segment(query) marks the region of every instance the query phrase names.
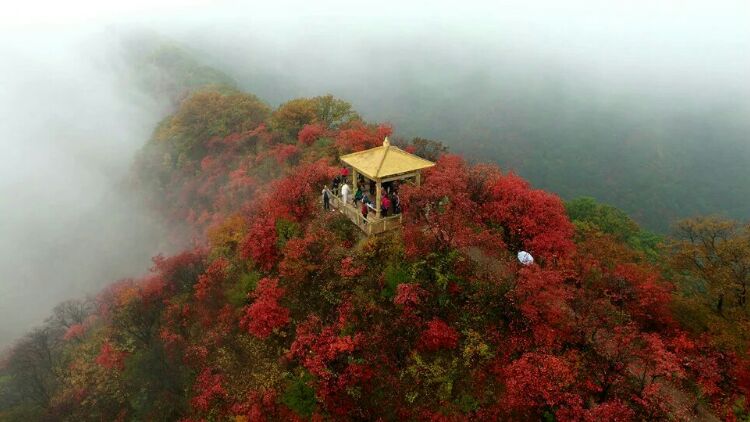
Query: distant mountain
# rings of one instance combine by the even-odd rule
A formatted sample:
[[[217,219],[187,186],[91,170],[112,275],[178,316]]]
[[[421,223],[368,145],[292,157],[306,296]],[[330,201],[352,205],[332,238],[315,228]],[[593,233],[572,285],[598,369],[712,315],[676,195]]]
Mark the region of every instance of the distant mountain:
[[[175,107],[193,91],[206,87],[211,87],[217,90],[232,90],[237,88],[236,82],[229,76],[211,64],[200,60],[200,55],[185,46],[150,32],[138,32],[118,37],[121,48],[116,50],[125,66],[123,73],[126,77],[135,81],[142,91],[155,98],[166,99]]]
[[[610,66],[593,70],[584,63],[568,63],[533,53],[485,50],[481,46],[447,47],[426,39],[423,45],[407,40],[360,40],[338,46],[327,55],[325,46],[307,51],[284,45],[283,54],[258,42],[227,46],[205,40],[198,52],[237,80],[239,86],[276,105],[291,97],[329,92],[352,103],[369,120],[391,122],[397,136],[408,138],[419,136],[440,140],[469,159],[494,163],[506,170],[515,171],[539,187],[553,191],[567,199],[588,195],[624,210],[646,228],[667,234],[675,220],[700,214],[716,213],[743,220],[750,218],[750,138],[750,104],[743,90],[728,90],[721,80],[708,80],[690,85],[678,84],[681,74],[661,75],[664,80],[649,80]]]

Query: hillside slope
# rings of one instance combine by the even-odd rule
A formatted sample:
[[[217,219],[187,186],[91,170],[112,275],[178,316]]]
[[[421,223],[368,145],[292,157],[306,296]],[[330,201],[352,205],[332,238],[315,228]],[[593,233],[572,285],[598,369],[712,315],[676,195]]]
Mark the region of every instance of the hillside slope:
[[[320,189],[338,172],[337,155],[377,146],[391,131],[388,126],[364,123],[348,104],[329,96],[293,100],[273,110],[253,95],[227,90],[201,90],[191,95],[159,126],[137,160],[133,177],[166,219],[185,223],[173,235],[194,239],[194,247],[171,257],[155,257],[153,271],[142,278],[117,281],[92,300],[69,302],[58,307],[47,325],[29,334],[5,357],[0,375],[0,419],[9,420],[373,420],[686,420],[696,418],[747,416],[748,364],[734,348],[718,346],[708,334],[682,327],[671,306],[676,288],[628,236],[619,239],[582,211],[574,226],[558,196],[531,187],[524,179],[490,165],[471,165],[459,156],[442,153],[420,188],[403,186],[400,193],[404,211],[403,229],[367,239],[340,214],[320,209]],[[537,258],[534,265],[520,266],[514,254],[527,249]],[[611,224],[635,232],[628,220]]]

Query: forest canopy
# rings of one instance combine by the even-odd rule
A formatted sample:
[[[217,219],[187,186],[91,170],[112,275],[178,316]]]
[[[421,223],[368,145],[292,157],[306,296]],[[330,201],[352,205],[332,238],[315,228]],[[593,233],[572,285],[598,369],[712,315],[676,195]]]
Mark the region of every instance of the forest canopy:
[[[389,125],[365,122],[346,101],[326,96],[290,100],[274,110],[250,93],[198,90],[183,100],[177,110],[160,124],[134,164],[133,178],[165,220],[182,222],[173,235],[195,240],[193,246],[170,256],[155,256],[151,272],[141,277],[116,281],[94,297],[61,303],[45,325],[23,337],[4,357],[0,366],[0,418],[7,420],[355,420],[558,420],[562,421],[730,419],[750,418],[750,363],[747,352],[750,323],[745,289],[750,273],[747,227],[737,222],[710,217],[679,222],[675,236],[662,241],[615,208],[584,198],[564,203],[557,195],[535,188],[520,176],[488,164],[473,164],[430,139],[399,140],[403,147],[437,161],[424,173],[422,186],[402,186],[403,224],[401,229],[368,238],[342,214],[321,209],[320,192],[340,171],[339,154],[378,146],[393,131]],[[534,265],[522,265],[515,257],[520,250],[534,254]]]

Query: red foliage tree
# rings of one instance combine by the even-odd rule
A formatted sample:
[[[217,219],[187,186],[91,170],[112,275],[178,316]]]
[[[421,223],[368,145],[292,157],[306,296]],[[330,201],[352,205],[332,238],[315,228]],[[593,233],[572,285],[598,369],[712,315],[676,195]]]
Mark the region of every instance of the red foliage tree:
[[[321,276],[341,274],[342,268],[337,265],[331,254],[337,240],[334,234],[324,226],[316,225],[308,227],[303,237],[292,238],[286,244],[283,250],[283,258],[279,265],[279,272],[283,279],[296,288],[300,288],[303,285]],[[362,270],[351,261],[352,266],[346,268],[345,272],[354,271],[358,273]],[[320,259],[326,256],[330,259]]]
[[[213,261],[207,268],[205,273],[198,278],[198,281],[195,287],[195,295],[198,300],[204,300],[209,297],[213,290],[222,283],[226,275],[227,270],[229,266],[229,262],[226,258],[220,257]]]
[[[317,316],[312,315],[297,327],[295,339],[290,348],[290,357],[298,359],[303,366],[312,374],[324,379],[328,378],[332,375],[326,366],[332,361],[341,355],[353,352],[360,345],[361,336],[338,336],[336,326],[324,327]]]
[[[472,201],[469,195],[468,169],[463,159],[454,155],[445,155],[437,162],[436,166],[425,172],[425,180],[421,187],[403,186],[400,197],[406,220],[404,239],[407,253],[411,256],[425,255],[432,251],[444,251],[450,248],[460,248],[466,246],[484,244],[484,239],[480,239],[482,231],[477,230],[477,204]]]
[[[295,164],[300,153],[300,149],[297,145],[285,144],[276,144],[256,157],[256,163],[262,163],[265,159],[271,158],[280,166],[287,164]]]
[[[372,125],[367,125],[360,121],[353,121],[344,128],[339,131],[335,138],[335,143],[340,153],[346,153],[363,150],[376,147],[381,145],[385,137],[392,133],[392,127],[385,125],[376,126]]]
[[[628,406],[620,400],[615,399],[598,405],[585,411],[583,419],[587,422],[609,421],[614,422],[629,422],[635,420],[635,412]],[[579,415],[572,415],[567,419],[574,420],[580,420]]]
[[[265,338],[272,334],[274,330],[284,326],[289,322],[289,310],[279,305],[278,301],[283,297],[285,290],[278,286],[278,279],[264,278],[259,281],[254,293],[255,301],[250,305],[245,308],[244,316],[241,320],[241,325],[245,328],[252,334],[260,338]]]
[[[196,394],[190,401],[191,405],[197,410],[201,412],[207,412],[210,408],[213,402],[226,396],[226,392],[222,385],[223,379],[222,374],[217,374],[210,368],[204,368],[198,376],[193,387]]]
[[[443,321],[437,318],[435,318],[427,323],[427,329],[422,332],[419,342],[420,349],[427,351],[435,351],[441,349],[453,349],[457,346],[459,336],[458,332]]]
[[[325,134],[326,130],[323,125],[318,123],[312,124],[307,124],[299,131],[298,136],[298,140],[303,144],[307,146],[311,145],[317,140]]]
[[[401,283],[396,288],[396,293],[393,300],[395,304],[407,307],[413,307],[419,305],[430,293],[423,289],[416,283]]]
[[[126,353],[115,348],[109,341],[105,341],[101,346],[100,351],[95,360],[97,364],[105,368],[121,371],[124,369],[124,361]]]
[[[349,256],[342,259],[338,270],[340,277],[352,279],[361,276],[365,271],[365,267],[361,265],[356,264],[353,257]]]
[[[571,289],[563,283],[564,276],[558,270],[548,270],[537,267],[524,268],[519,272],[516,287],[510,295],[516,302],[521,313],[525,317],[534,341],[536,345],[551,348],[557,347],[567,340],[567,336],[573,331],[575,323],[573,317],[574,313],[568,302],[573,296]]]
[[[298,325],[295,338],[290,348],[288,357],[296,360],[316,378],[316,392],[326,405],[327,409],[341,419],[354,408],[356,403],[348,393],[353,386],[360,386],[372,378],[373,372],[368,363],[358,363],[352,359],[354,353],[363,346],[364,339],[362,334],[348,335],[339,335],[342,328],[342,317],[336,325],[323,326],[319,318],[312,314],[304,322]],[[344,308],[340,313],[347,313]]]
[[[571,389],[574,385],[576,374],[573,366],[564,358],[552,355],[530,352],[524,354],[518,359],[512,362],[504,371],[506,391],[503,402],[507,407],[525,414],[533,414],[549,407],[579,407],[579,398],[571,393]]]
[[[620,291],[620,297],[631,316],[645,328],[654,329],[670,328],[673,324],[670,308],[672,286],[661,279],[658,271],[631,263],[624,263],[618,265],[613,272],[613,276],[618,283],[614,284],[620,286],[624,283],[629,289],[625,292],[621,289],[611,288],[610,292]]]
[[[204,260],[206,255],[206,251],[200,248],[193,248],[170,257],[166,257],[158,255],[152,259],[154,264],[150,271],[160,274],[162,278],[172,285],[180,287],[192,286],[198,274],[202,272],[205,264]]]
[[[330,180],[336,172],[335,168],[328,165],[324,160],[313,163],[303,164],[295,168],[293,172],[286,177],[273,183],[269,195],[265,198],[263,210],[269,215],[297,222],[301,222],[310,217],[318,209],[320,190],[319,188]]]
[[[70,340],[82,338],[85,334],[86,329],[83,324],[73,324],[66,330],[62,338],[67,341]]]
[[[505,176],[491,178],[485,185],[488,199],[481,207],[482,219],[491,226],[498,225],[503,228],[505,240],[512,250],[528,250],[536,257],[550,261],[569,257],[575,250],[573,238],[574,229],[566,214],[562,201],[555,195],[539,190],[533,190],[526,181],[511,173]]]
[[[259,216],[252,221],[249,225],[248,233],[243,240],[240,249],[241,256],[246,259],[251,258],[257,267],[265,271],[269,271],[275,266],[278,254],[277,247],[277,234],[275,224],[275,219],[269,216]]]

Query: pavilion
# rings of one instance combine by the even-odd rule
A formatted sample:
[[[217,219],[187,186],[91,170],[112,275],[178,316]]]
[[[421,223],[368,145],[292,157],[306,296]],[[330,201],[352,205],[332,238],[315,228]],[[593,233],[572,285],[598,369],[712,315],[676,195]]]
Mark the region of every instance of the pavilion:
[[[375,184],[375,216],[366,218],[362,216],[361,212],[350,203],[344,204],[340,197],[335,196],[331,203],[346,215],[359,227],[369,235],[383,232],[400,226],[401,220],[401,214],[390,216],[381,216],[381,208],[382,184],[390,182],[411,183],[419,187],[421,180],[421,170],[434,166],[433,162],[426,160],[392,145],[386,136],[382,146],[341,156],[340,161],[350,168],[352,192],[356,192],[359,175]]]

